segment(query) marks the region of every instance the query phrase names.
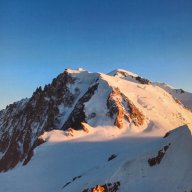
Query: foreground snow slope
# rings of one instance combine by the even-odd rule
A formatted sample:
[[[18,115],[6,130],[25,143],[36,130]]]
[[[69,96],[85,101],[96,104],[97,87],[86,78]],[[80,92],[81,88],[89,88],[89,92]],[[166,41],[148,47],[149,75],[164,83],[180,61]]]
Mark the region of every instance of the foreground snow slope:
[[[142,192],[155,191],[176,192],[185,191],[190,192],[192,189],[192,158],[191,154],[192,150],[192,142],[191,133],[186,125],[175,130],[165,138],[156,137],[152,137],[147,134],[131,134],[126,130],[117,130],[112,127],[99,127],[90,131],[89,135],[78,130],[75,137],[69,137],[65,135],[63,131],[52,131],[43,135],[47,142],[36,149],[34,156],[28,165],[24,166],[19,166],[13,170],[0,174],[0,180],[2,184],[0,186],[0,191],[17,192],[23,192],[27,191],[32,192],[37,191],[54,192],[58,191],[77,192],[93,187],[97,185],[102,185],[108,183],[120,182],[119,192],[134,191]],[[150,166],[148,161],[158,155],[158,151],[165,148],[167,145],[168,147],[160,163]],[[116,158],[108,161],[112,154],[116,155]]]

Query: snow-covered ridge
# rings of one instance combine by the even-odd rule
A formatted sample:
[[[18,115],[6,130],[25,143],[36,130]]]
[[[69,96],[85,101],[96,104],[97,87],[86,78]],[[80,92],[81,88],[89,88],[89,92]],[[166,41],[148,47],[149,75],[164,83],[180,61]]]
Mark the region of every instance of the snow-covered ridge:
[[[107,74],[107,75],[114,76],[122,78],[123,77],[124,78],[130,76],[135,77],[139,76],[138,75],[126,70],[121,69],[117,69],[113,71]]]
[[[187,107],[192,110],[192,93],[190,93],[186,91],[185,91],[182,89],[177,89],[165,83],[155,83],[155,84],[163,89],[169,93],[174,97],[179,100],[179,101],[183,103],[183,105]]]
[[[160,87],[170,94],[176,99],[181,102],[184,106],[192,110],[192,93],[187,92],[182,89],[177,89],[172,86],[165,83],[163,83],[153,82],[141,77],[140,76],[129,71],[128,71],[121,69],[117,69],[109,73],[108,74],[108,75],[124,79],[129,81],[138,83],[139,82],[143,84],[152,84]]]

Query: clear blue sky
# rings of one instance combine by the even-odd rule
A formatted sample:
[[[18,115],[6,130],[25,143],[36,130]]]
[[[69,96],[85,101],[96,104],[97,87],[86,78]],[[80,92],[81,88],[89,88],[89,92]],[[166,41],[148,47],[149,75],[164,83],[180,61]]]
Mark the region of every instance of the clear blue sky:
[[[81,67],[91,71],[108,72],[117,68],[123,68],[129,70],[154,81],[163,81],[179,88],[182,88],[192,92],[192,0],[29,0],[0,0],[0,109],[5,107],[8,104],[25,97],[30,97],[33,91],[39,86],[49,82],[66,68],[77,68]]]

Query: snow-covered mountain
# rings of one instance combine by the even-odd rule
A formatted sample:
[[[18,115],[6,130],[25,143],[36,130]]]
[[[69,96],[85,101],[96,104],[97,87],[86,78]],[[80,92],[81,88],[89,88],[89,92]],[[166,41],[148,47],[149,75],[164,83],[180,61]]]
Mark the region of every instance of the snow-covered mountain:
[[[71,70],[67,69],[57,77],[51,83],[43,88],[39,87],[29,99],[25,99],[10,105],[0,112],[0,172],[0,184],[0,191],[43,191],[47,192],[60,191],[78,192],[101,191],[119,191],[123,192],[132,191],[192,191],[192,167],[192,140],[190,131],[192,119],[192,94],[183,91],[179,93],[172,88],[146,79],[127,71],[119,69],[108,74],[90,73],[84,70]]]

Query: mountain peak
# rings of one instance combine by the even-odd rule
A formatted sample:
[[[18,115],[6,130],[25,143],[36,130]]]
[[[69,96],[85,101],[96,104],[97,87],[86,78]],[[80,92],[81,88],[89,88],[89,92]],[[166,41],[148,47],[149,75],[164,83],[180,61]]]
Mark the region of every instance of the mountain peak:
[[[79,69],[65,69],[66,72],[71,73],[79,73],[85,71],[87,71],[82,68],[77,68]]]
[[[65,69],[63,73],[59,74],[51,83],[42,88],[38,88],[28,100],[21,101],[9,106],[0,113],[0,151],[2,154],[0,161],[0,171],[5,171],[16,166],[20,162],[26,164],[33,155],[33,151],[41,140],[39,142],[39,137],[46,131],[57,130],[84,130],[83,122],[93,127],[112,127],[115,129],[123,129],[133,133],[146,131],[145,132],[157,134],[157,131],[163,133],[165,129],[170,130],[177,126],[190,122],[191,115],[191,111],[187,110],[184,106],[165,91],[148,80],[140,77],[133,73],[122,69],[117,69],[106,75],[98,73],[91,73],[80,68],[76,70],[69,69]],[[166,128],[163,128],[165,123]]]
[[[138,75],[126,70],[122,69],[116,69],[114,70],[109,73],[108,74],[108,75],[122,78],[129,77],[127,76],[137,77]]]

